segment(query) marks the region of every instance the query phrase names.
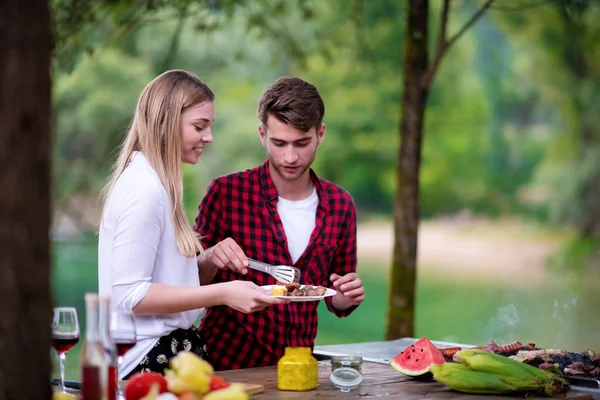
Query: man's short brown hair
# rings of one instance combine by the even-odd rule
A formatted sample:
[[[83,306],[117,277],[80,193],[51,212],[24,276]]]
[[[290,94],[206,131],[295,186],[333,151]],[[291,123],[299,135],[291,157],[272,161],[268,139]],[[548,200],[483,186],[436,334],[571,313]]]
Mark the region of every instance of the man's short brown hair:
[[[321,125],[325,112],[324,102],[317,90],[313,85],[299,78],[293,77],[283,77],[278,79],[275,83],[268,87],[259,100],[258,111],[258,119],[265,125],[270,114],[282,122],[293,127],[301,130],[307,133],[313,126],[318,131]]]

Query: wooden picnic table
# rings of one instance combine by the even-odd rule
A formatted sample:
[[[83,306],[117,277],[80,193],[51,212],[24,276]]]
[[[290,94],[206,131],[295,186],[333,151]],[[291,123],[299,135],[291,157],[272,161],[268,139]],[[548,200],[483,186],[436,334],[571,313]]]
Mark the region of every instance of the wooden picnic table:
[[[333,386],[329,380],[331,365],[329,361],[319,361],[319,384],[316,390],[301,392],[281,391],[277,389],[277,366],[224,371],[216,373],[231,382],[237,382],[264,385],[264,393],[255,395],[257,400],[271,400],[318,399],[322,400],[333,399],[357,399],[372,398],[401,399],[405,400],[416,399],[455,399],[464,400],[488,397],[480,395],[469,395],[456,392],[432,380],[426,381],[420,381],[401,375],[388,365],[366,362],[362,366],[363,381],[360,387],[345,393]],[[572,399],[593,399],[588,393],[570,391],[565,398]],[[493,396],[489,400],[514,400],[519,397]],[[533,396],[528,399],[535,399]]]

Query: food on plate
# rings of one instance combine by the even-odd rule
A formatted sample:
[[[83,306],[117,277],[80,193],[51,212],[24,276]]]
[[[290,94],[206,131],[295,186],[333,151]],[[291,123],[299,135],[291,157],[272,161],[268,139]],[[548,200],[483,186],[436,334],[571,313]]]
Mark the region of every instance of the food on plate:
[[[292,282],[289,286],[279,282],[274,286],[272,288],[273,295],[278,296],[323,296],[328,289],[322,286],[305,285],[301,285],[296,282]]]
[[[390,365],[397,371],[405,375],[415,377],[420,377],[428,375],[431,366],[444,363],[445,359],[441,351],[425,337],[424,337],[398,354],[390,361]]]
[[[138,400],[142,399],[147,395],[148,395],[154,385],[156,386],[157,394],[167,392],[167,382],[161,374],[154,372],[145,372],[143,373],[137,373],[127,380],[127,383],[124,390],[125,400]]]
[[[456,353],[453,357],[459,362],[446,362],[442,364],[432,365],[430,369],[435,380],[456,391],[474,394],[509,394],[544,395],[555,397],[564,395],[569,387],[565,380],[559,375],[551,372],[542,370],[489,351],[476,349],[466,349]]]
[[[276,285],[271,288],[271,290],[273,295],[276,296],[283,296],[285,292],[287,292],[285,285]]]

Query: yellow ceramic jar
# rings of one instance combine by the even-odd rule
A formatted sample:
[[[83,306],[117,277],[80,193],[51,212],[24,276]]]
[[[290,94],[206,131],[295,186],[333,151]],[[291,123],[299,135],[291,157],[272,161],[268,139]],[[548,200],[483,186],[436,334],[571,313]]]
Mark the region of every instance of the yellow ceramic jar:
[[[284,355],[278,362],[278,389],[292,391],[306,391],[316,389],[318,384],[318,365],[317,361],[312,355],[310,347],[286,347]]]

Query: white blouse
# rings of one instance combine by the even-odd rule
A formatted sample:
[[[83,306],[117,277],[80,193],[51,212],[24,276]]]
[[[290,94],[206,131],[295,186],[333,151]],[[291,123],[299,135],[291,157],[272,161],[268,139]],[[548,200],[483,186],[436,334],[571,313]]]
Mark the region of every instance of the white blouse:
[[[135,152],[130,163],[117,181],[108,200],[100,227],[98,255],[99,294],[111,296],[112,307],[132,310],[145,296],[149,287],[152,282],[175,286],[200,286],[196,258],[183,256],[177,248],[171,208],[167,193],[157,174],[141,152]],[[179,328],[187,329],[192,325],[203,310],[198,309],[185,312],[170,314],[136,316],[137,345],[124,355],[123,364],[119,372],[120,377],[126,376],[152,348],[159,338]]]

